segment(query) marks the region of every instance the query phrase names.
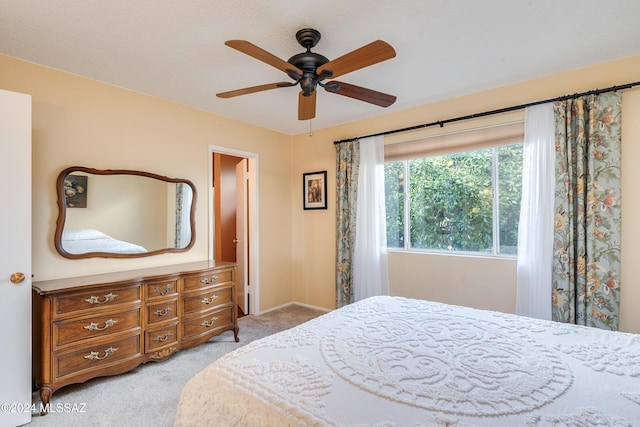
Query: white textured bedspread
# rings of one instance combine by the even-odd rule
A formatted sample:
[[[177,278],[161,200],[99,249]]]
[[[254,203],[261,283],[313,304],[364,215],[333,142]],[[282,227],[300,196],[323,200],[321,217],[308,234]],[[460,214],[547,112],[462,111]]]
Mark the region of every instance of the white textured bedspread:
[[[329,313],[292,329],[253,342],[219,359],[189,381],[184,387],[177,412],[176,426],[283,426],[306,425],[351,426],[640,426],[640,335],[612,332],[430,302],[396,297],[374,297]]]
[[[63,248],[67,253],[74,254],[83,254],[95,252],[103,252],[119,254],[128,254],[145,253],[148,251],[143,247],[136,244],[116,239],[98,230],[92,229],[83,229],[79,230],[69,230],[62,233],[62,244]]]

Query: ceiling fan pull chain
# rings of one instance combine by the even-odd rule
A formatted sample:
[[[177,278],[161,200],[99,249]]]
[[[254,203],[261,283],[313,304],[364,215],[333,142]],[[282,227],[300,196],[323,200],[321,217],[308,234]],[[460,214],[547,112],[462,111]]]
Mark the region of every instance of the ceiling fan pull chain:
[[[312,137],[313,137],[312,126],[312,119],[310,119],[309,122],[309,135],[307,136]]]

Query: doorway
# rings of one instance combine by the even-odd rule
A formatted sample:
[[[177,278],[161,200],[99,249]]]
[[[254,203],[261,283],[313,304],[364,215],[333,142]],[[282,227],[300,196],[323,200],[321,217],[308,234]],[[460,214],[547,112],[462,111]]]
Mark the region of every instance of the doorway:
[[[255,153],[242,152],[224,147],[210,146],[209,161],[210,166],[209,241],[209,258],[218,262],[225,261],[237,263],[236,276],[236,292],[239,316],[250,314],[258,314],[258,282],[257,205],[257,157]]]

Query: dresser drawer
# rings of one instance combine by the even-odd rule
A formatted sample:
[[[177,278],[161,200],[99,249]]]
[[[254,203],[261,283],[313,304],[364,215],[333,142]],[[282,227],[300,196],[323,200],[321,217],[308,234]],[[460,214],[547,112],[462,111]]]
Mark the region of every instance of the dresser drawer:
[[[173,299],[171,300],[163,301],[155,304],[147,305],[145,309],[146,311],[146,324],[150,325],[155,323],[172,320],[177,321],[178,315],[177,299]]]
[[[143,283],[145,299],[148,300],[159,298],[175,296],[178,291],[178,279],[173,279],[171,280],[148,282]]]
[[[222,328],[228,327],[232,325],[233,313],[233,308],[226,308],[226,309],[213,312],[209,312],[205,315],[189,320],[183,320],[182,325],[182,339],[187,340],[199,337],[206,334],[215,332]]]
[[[183,281],[183,289],[186,291],[195,290],[209,286],[233,281],[233,268],[225,268],[227,269],[212,270],[201,274],[184,276]]]
[[[119,312],[106,313],[76,320],[59,321],[53,322],[53,331],[54,349],[60,346],[73,343],[80,340],[103,336],[119,332],[129,329],[141,326],[140,313],[140,308]]]
[[[158,349],[168,345],[176,344],[178,340],[178,328],[176,323],[165,327],[152,330],[145,332],[145,338],[144,345],[146,353],[150,353]]]
[[[71,374],[80,373],[87,370],[95,370],[102,369],[115,364],[121,361],[132,359],[141,354],[141,349],[140,334],[108,342],[84,347],[78,350],[62,353],[54,354],[54,378],[58,379]]]
[[[100,288],[95,289],[58,295],[53,297],[53,314],[55,318],[69,313],[76,312],[80,313],[84,310],[95,310],[101,308],[114,306],[126,303],[140,303],[141,298],[140,285],[131,285],[122,287]]]
[[[224,287],[213,287],[204,292],[188,296],[182,298],[183,306],[183,313],[186,315],[221,306],[222,305],[231,303],[232,299],[232,288],[228,286]]]

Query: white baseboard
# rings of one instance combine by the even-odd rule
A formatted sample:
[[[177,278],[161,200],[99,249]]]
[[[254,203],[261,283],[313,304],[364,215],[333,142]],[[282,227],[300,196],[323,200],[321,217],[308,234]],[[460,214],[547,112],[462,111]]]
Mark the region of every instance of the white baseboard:
[[[332,309],[328,309],[323,307],[320,307],[303,303],[297,302],[296,302],[291,303],[294,305],[298,305],[304,307],[321,311],[325,312],[329,313],[327,312],[333,311]]]
[[[277,310],[294,305],[296,305],[308,308],[325,312],[329,312],[333,310],[316,306],[298,302],[293,301],[293,302],[286,303],[278,306],[273,307],[257,313],[257,315],[265,314],[269,312]]]

